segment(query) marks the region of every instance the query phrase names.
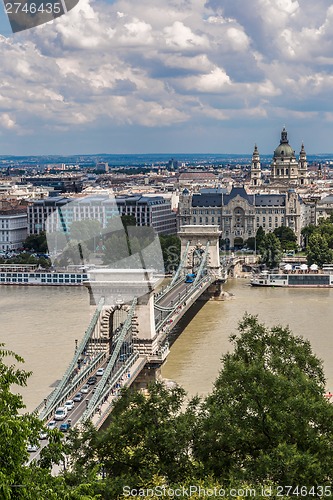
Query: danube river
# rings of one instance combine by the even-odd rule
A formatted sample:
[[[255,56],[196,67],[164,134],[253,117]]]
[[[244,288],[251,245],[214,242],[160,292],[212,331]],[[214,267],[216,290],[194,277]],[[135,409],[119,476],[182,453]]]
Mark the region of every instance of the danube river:
[[[162,370],[162,375],[179,383],[192,395],[197,394],[204,395],[210,391],[221,366],[220,357],[231,348],[228,338],[231,333],[235,333],[237,326],[245,311],[259,315],[259,319],[269,325],[279,324],[288,325],[295,334],[302,335],[310,340],[316,354],[323,360],[327,381],[327,389],[333,390],[333,330],[333,289],[251,288],[245,278],[229,281],[225,288],[235,296],[231,299],[221,302],[208,302],[199,311],[172,346],[170,354]],[[25,358],[25,368],[34,372],[22,393],[28,410],[32,410],[52,389],[70,362],[75,346],[75,339],[81,339],[88,326],[91,313],[87,290],[79,287],[2,287],[0,289],[0,320],[1,330],[0,341]]]

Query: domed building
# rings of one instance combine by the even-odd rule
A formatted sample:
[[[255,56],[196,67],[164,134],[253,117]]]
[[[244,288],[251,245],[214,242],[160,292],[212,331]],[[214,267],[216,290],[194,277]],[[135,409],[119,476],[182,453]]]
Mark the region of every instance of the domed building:
[[[275,150],[271,164],[271,171],[270,184],[278,186],[299,187],[307,184],[307,162],[305,149],[302,143],[299,160],[296,159],[295,152],[289,143],[285,126],[281,133],[281,138],[280,143]]]

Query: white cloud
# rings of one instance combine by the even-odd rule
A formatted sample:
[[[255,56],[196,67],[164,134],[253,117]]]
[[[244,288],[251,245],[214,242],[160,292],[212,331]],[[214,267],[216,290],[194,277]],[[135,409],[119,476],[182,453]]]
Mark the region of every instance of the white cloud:
[[[248,49],[249,47],[249,40],[248,36],[244,33],[244,31],[238,28],[234,27],[229,27],[231,28],[228,28],[226,33],[229,40],[232,48],[236,51],[244,51]]]
[[[167,45],[175,48],[186,49],[191,49],[195,48],[200,47],[206,48],[209,44],[206,36],[199,36],[193,33],[191,29],[179,21],[175,21],[172,26],[168,26],[164,28],[165,40]]]
[[[327,6],[327,0],[317,0],[316,6],[311,0],[255,0],[251,2],[219,0],[174,0],[168,3],[157,0],[143,0],[139,4],[133,0],[116,0],[113,4],[93,3],[89,0],[82,0],[70,13],[48,24],[9,38],[0,37],[0,110],[3,128],[29,132],[33,127],[46,126],[58,131],[65,127],[83,129],[86,124],[110,123],[158,127],[199,120],[199,116],[218,121],[231,120],[244,116],[264,119],[278,117],[281,110],[297,119],[319,107],[321,116],[328,121],[333,111],[331,102],[333,51],[332,37],[333,27],[333,6]]]
[[[7,113],[4,113],[0,114],[0,127],[2,128],[11,130],[11,129],[15,128],[16,124],[14,119]]]
[[[209,73],[202,75],[198,77],[191,78],[193,88],[201,92],[215,93],[220,92],[224,90],[226,86],[230,85],[230,78],[223,69],[216,67]]]

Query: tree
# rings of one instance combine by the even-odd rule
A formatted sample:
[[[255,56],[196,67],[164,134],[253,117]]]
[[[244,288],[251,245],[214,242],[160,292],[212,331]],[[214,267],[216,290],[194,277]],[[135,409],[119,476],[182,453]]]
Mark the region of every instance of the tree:
[[[78,431],[72,435],[71,447],[72,451],[73,475],[79,481],[90,475],[92,471],[102,471],[110,494],[104,498],[115,498],[122,493],[122,485],[128,485],[134,488],[145,487],[153,482],[157,476],[164,478],[164,482],[183,481],[192,476],[194,465],[191,454],[192,443],[198,400],[190,401],[184,411],[185,397],[185,391],[179,387],[167,388],[162,383],[156,383],[149,386],[147,393],[134,392],[129,389],[124,389],[121,398],[116,401],[111,417],[110,423],[106,430],[99,433],[88,424],[81,435]]]
[[[309,239],[310,237],[316,230],[317,229],[315,225],[309,224],[311,225],[306,226],[301,230],[301,234],[303,239],[305,249],[308,245]]]
[[[89,251],[87,247],[84,242],[74,241],[76,240],[70,240],[67,244],[59,258],[57,263],[61,266],[76,265],[82,265],[86,264],[89,260]]]
[[[110,234],[107,227],[104,236],[104,247],[103,264],[108,264],[115,268],[119,267],[144,269],[153,267],[154,259],[157,249],[151,247],[149,252],[148,248],[156,239],[156,235],[154,229],[148,226],[136,226],[134,216],[121,216],[121,225],[118,218],[113,226],[113,230]],[[109,227],[112,227],[112,220],[111,218]],[[161,266],[156,265],[157,270]]]
[[[165,272],[168,274],[172,273],[178,266],[180,261],[181,245],[180,240],[177,235],[160,235],[159,238],[162,250]]]
[[[260,247],[262,243],[264,238],[265,238],[265,233],[262,227],[261,225],[257,230],[255,240],[256,249],[258,250]]]
[[[54,500],[64,497],[56,495],[55,490],[62,484],[61,480],[53,479],[50,472],[50,468],[40,467],[35,464],[27,465],[28,456],[27,447],[28,442],[38,444],[38,435],[43,423],[32,414],[26,413],[20,416],[19,412],[25,408],[21,394],[12,393],[12,386],[24,387],[31,373],[16,367],[16,364],[24,362],[22,358],[13,352],[4,348],[4,344],[0,344],[0,497],[5,500],[14,499],[33,500],[37,498]],[[49,443],[55,453],[57,449],[58,460],[62,458],[62,447],[61,440],[57,438],[58,431],[50,436]],[[7,365],[6,360],[13,360],[12,364]],[[53,452],[53,462],[55,457]]]
[[[135,226],[137,225],[135,216],[133,215],[122,215],[121,217],[121,221],[124,227],[125,231],[127,231],[127,227],[131,226]]]
[[[70,235],[71,239],[77,241],[84,242],[88,249],[94,252],[100,238],[102,227],[100,221],[95,219],[83,219],[83,220],[72,221],[70,228]]]
[[[316,232],[317,232],[323,236],[326,240],[328,244],[329,248],[333,249],[333,225],[330,217],[329,219],[322,219],[318,226],[317,225]]]
[[[194,456],[203,463],[204,475],[229,480],[245,480],[256,483],[268,481],[283,485],[331,485],[333,478],[333,446],[332,442],[333,420],[333,406],[324,398],[325,380],[321,361],[312,352],[309,342],[292,334],[288,327],[277,326],[270,328],[259,322],[256,316],[245,315],[239,325],[239,334],[230,337],[234,351],[223,356],[222,360],[223,366],[211,395],[206,399],[201,415],[201,419],[194,448]]]
[[[251,237],[247,239],[245,243],[248,248],[249,249],[254,251],[256,248],[256,242],[254,237]]]
[[[260,245],[259,250],[261,257],[261,262],[271,269],[278,266],[281,260],[282,256],[282,251],[281,244],[279,240],[274,233],[267,233],[264,237]]]
[[[280,241],[282,249],[285,250],[297,250],[297,238],[293,230],[289,227],[284,226],[280,226],[280,227],[274,229],[274,233]]]
[[[33,234],[29,235],[23,243],[22,246],[24,249],[32,251],[38,253],[42,253],[44,254],[48,252],[48,249],[46,237],[46,233],[45,232],[41,232],[38,234]]]
[[[322,235],[316,232],[314,232],[310,237],[306,251],[307,255],[307,259],[308,265],[312,265],[314,263],[321,267],[326,263],[333,263],[333,250],[329,248],[326,238]]]

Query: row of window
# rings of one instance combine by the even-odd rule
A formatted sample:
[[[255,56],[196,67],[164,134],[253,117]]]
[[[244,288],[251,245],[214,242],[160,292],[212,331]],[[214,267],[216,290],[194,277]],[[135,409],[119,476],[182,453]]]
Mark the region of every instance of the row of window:
[[[27,278],[29,277],[34,279],[39,278],[37,279],[44,277],[44,278],[56,280],[65,278],[66,279],[71,279],[78,280],[87,279],[87,275],[85,274],[67,274],[62,273],[60,274],[56,273],[52,274],[48,273],[49,274],[41,273],[25,273],[10,272],[6,273],[0,273],[0,277],[19,278],[23,278],[21,277]]]
[[[284,221],[284,217],[280,217],[280,221],[282,224]],[[256,218],[257,223],[258,222],[260,221],[260,217],[258,215]],[[266,218],[264,215],[262,218],[263,223],[264,222],[266,222]],[[272,222],[272,216],[269,216],[268,219],[269,222]],[[279,220],[279,219],[276,215],[275,217],[275,222],[277,223]]]
[[[81,279],[80,281],[73,279],[58,279],[60,280],[42,278],[40,281],[42,283],[51,283],[55,284],[60,283],[68,283],[77,284],[81,283]],[[5,283],[29,283],[29,279],[27,278],[16,278],[0,277],[0,282]]]
[[[222,210],[206,209],[202,209],[198,210],[193,208],[192,213],[194,215],[198,215],[196,214],[203,215],[214,215],[222,212],[220,211]],[[280,209],[256,209],[255,212],[257,214],[282,214],[286,213],[284,208]],[[244,213],[246,216],[254,213],[254,211],[250,210],[246,212],[245,213],[243,209],[236,209],[234,212],[236,215],[240,215]],[[232,212],[231,210],[223,210],[223,215],[231,214]],[[190,213],[189,210],[184,209],[182,212],[183,215],[186,215]]]

